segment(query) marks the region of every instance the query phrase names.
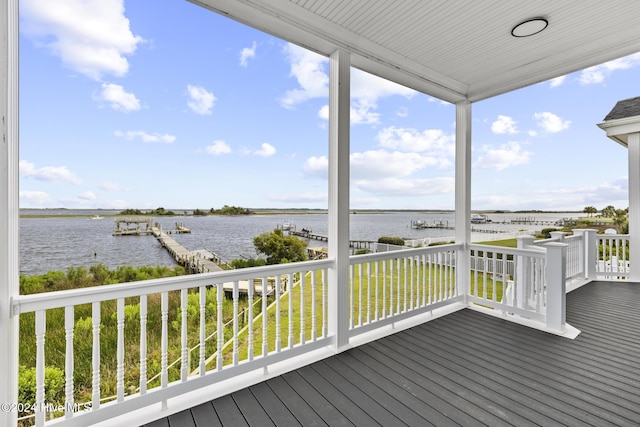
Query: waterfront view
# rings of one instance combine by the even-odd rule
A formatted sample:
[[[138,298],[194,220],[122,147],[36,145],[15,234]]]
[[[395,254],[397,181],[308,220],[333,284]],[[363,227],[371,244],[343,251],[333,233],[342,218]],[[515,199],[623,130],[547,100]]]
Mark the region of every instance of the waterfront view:
[[[70,267],[87,267],[101,263],[112,269],[124,265],[139,266],[176,265],[174,260],[153,236],[111,236],[115,228],[114,215],[118,211],[92,210],[23,210],[20,222],[20,274],[31,276],[55,270],[65,270]],[[153,222],[161,224],[164,230],[174,229],[176,223],[182,223],[193,232],[186,234],[173,234],[173,238],[191,251],[206,249],[217,254],[224,262],[235,259],[257,257],[253,244],[253,238],[263,232],[269,232],[287,222],[296,226],[298,230],[309,229],[318,234],[327,235],[327,214],[316,214],[282,214],[231,216],[171,216],[153,217]],[[454,236],[454,230],[447,228],[411,228],[412,221],[441,222],[450,227],[455,227],[454,212],[438,212],[396,211],[380,213],[363,212],[350,215],[350,239],[377,241],[382,236],[402,237],[406,239],[445,238]],[[533,214],[511,213],[489,214],[490,223],[473,225],[473,229],[512,232],[525,230],[538,231],[551,226],[533,224],[527,225],[509,223],[521,219],[533,219],[546,223],[568,218],[580,218],[582,213],[537,213]],[[501,235],[491,233],[474,233],[472,240],[491,240]],[[309,247],[326,246],[326,242],[310,240]],[[99,214],[103,219],[90,219]]]

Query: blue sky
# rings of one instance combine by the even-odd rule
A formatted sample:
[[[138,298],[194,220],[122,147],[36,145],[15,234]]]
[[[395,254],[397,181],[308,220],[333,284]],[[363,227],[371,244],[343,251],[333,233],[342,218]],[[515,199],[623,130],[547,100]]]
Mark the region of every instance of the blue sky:
[[[20,0],[20,206],[24,208],[133,208],[206,209],[232,205],[254,208],[327,208],[327,147],[328,59],[181,0]],[[472,210],[581,210],[586,206],[627,208],[627,149],[613,142],[596,126],[619,100],[640,95],[640,53],[576,73],[473,104],[472,147]],[[352,70],[351,161],[351,208],[356,209],[454,209],[454,166],[455,106],[357,70]]]

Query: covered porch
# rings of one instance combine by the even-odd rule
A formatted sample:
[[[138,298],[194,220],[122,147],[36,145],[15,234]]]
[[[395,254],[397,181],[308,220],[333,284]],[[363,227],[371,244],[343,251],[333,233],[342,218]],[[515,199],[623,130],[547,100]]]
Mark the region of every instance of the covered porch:
[[[0,370],[7,378],[0,387],[0,402],[18,409],[18,325],[21,318],[33,323],[36,402],[28,420],[38,425],[74,425],[128,423],[164,425],[191,419],[231,425],[238,419],[277,424],[287,421],[353,424],[398,420],[407,424],[498,424],[559,422],[630,425],[639,418],[637,344],[637,308],[640,255],[630,251],[640,229],[640,190],[630,187],[631,235],[597,235],[594,230],[577,230],[570,236],[560,233],[543,241],[521,238],[517,249],[471,244],[471,131],[473,102],[640,51],[639,5],[632,1],[617,1],[614,7],[594,1],[565,3],[538,1],[506,5],[502,2],[389,2],[206,0],[194,3],[330,57],[328,231],[329,252],[326,260],[203,274],[27,296],[19,294],[18,243],[18,0],[11,0],[0,6],[2,24],[0,91],[3,141],[0,162],[0,342]],[[454,244],[358,256],[349,256],[350,67],[356,67],[456,105],[455,238]],[[79,313],[90,313],[85,343],[91,343],[91,390],[79,390],[74,382],[79,332],[74,329]],[[45,368],[53,358],[64,361],[65,404],[52,408],[46,400]],[[258,299],[249,288],[248,310],[240,316],[238,284],[243,281],[268,283],[274,277],[276,282],[274,300]],[[107,325],[117,330],[117,355],[101,352],[101,328]],[[231,319],[224,317],[224,283],[233,283]],[[0,425],[17,425],[17,411],[1,411]],[[47,354],[47,341],[65,342],[63,354]],[[101,362],[114,364],[115,378],[101,378]],[[54,331],[47,319],[63,319],[59,329]],[[138,352],[126,351],[129,340],[137,341]],[[640,162],[630,162],[630,177],[640,169]],[[278,286],[284,276],[289,287]]]
[[[640,350],[639,317],[634,303],[640,298],[640,287],[630,282],[593,282],[567,294],[567,316],[569,321],[583,332],[574,340],[569,340],[465,309],[347,351],[280,376],[147,424],[151,426],[278,425],[490,425],[494,426],[561,425],[604,425],[634,426],[640,418],[640,365],[636,357]]]

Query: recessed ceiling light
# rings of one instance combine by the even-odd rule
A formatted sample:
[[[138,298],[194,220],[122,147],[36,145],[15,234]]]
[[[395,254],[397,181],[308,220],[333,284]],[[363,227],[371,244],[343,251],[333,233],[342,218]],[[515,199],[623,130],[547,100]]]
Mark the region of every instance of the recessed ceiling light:
[[[511,34],[515,37],[526,37],[531,36],[540,32],[544,30],[548,25],[548,21],[544,18],[539,17],[535,18],[532,18],[522,22],[517,25],[512,29]]]

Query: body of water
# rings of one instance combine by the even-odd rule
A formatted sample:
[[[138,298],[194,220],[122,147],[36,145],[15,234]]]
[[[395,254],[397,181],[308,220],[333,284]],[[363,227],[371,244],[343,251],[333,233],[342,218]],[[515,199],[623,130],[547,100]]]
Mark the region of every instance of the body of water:
[[[88,217],[95,214],[106,215],[117,213],[108,211],[46,211],[47,217],[20,218],[20,273],[26,275],[42,274],[54,270],[66,271],[67,267],[78,266],[88,267],[100,263],[110,268],[127,265],[138,266],[175,265],[174,260],[153,236],[111,236],[116,226],[112,216],[97,221]],[[154,217],[153,221],[161,224],[164,230],[174,229],[177,222],[191,229],[191,234],[172,234],[173,238],[189,250],[207,249],[216,253],[225,261],[241,258],[257,257],[253,244],[253,238],[263,232],[269,232],[287,221],[300,229],[311,229],[314,233],[327,235],[327,214],[302,214],[298,215],[257,215],[232,217],[224,216],[190,216]],[[454,226],[454,212],[435,213],[405,212],[387,213],[359,213],[350,215],[350,238],[356,240],[376,240],[382,236],[390,236],[417,239],[454,236],[454,230],[436,229],[412,229],[411,221],[421,220],[431,223],[438,221],[446,222],[448,226]],[[553,221],[564,218],[582,216],[577,213],[538,213],[534,214],[490,214],[491,224],[473,224],[474,228],[491,229],[500,231],[539,230],[550,226],[546,225],[527,226],[503,223],[522,218],[534,218],[540,221]],[[311,240],[310,247],[321,246],[327,244]],[[22,211],[23,214],[43,214],[43,211]],[[76,217],[68,217],[63,215],[87,215]]]

